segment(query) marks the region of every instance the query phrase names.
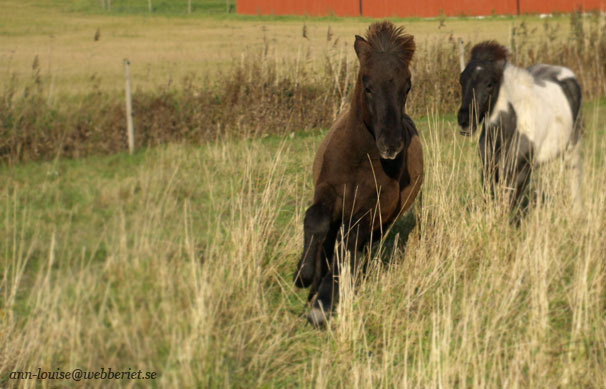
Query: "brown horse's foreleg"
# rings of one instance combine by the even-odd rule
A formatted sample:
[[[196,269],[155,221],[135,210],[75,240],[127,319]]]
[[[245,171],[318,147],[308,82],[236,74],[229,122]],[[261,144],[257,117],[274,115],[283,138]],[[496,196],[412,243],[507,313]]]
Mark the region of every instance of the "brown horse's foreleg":
[[[423,182],[424,176],[423,151],[422,146],[420,142],[419,137],[415,135],[411,140],[406,153],[407,157],[406,166],[407,173],[405,176],[408,180],[404,185],[401,181],[400,198],[400,214],[409,209],[419,194]]]
[[[331,223],[330,216],[330,210],[323,205],[318,203],[311,206],[306,212],[304,222],[304,243],[303,252],[294,275],[294,282],[297,287],[309,287],[313,281],[316,270],[316,261],[319,260],[320,256],[326,237],[329,232]]]
[[[312,284],[311,285],[308,297],[308,301],[311,301],[315,296],[318,290],[318,288],[322,280],[327,273],[334,254],[334,250],[337,234],[339,229],[340,223],[332,223],[328,233],[324,241],[323,247],[320,254],[316,259],[315,264],[315,271]]]
[[[320,283],[316,297],[312,302],[312,306],[308,315],[308,321],[313,325],[317,327],[324,326],[328,318],[339,300],[339,282],[342,263],[340,263],[338,256],[333,256],[329,270]],[[360,220],[354,226],[346,229],[345,244],[350,257],[351,273],[353,278],[357,275],[360,263],[363,258],[362,250],[364,246],[369,240],[371,233],[371,216],[367,213],[359,219],[354,217],[353,221]]]

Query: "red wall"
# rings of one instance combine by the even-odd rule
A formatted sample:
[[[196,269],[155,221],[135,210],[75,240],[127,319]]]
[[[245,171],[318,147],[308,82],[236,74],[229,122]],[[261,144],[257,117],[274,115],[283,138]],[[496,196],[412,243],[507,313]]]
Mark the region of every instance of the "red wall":
[[[538,1],[520,0],[520,9],[521,13],[539,13],[562,12],[570,12],[578,9],[585,10],[594,10],[598,9],[602,10],[606,10],[606,0],[546,0]]]
[[[360,16],[358,0],[236,0],[236,12],[242,14],[262,14],[285,15],[309,15],[318,16],[332,14],[339,16]]]
[[[236,0],[236,12],[242,14],[307,15],[318,16],[332,14],[341,16],[394,17],[426,17],[437,16],[443,13],[448,16],[471,15],[509,14],[517,14],[517,0],[488,1],[484,0],[360,0],[317,0]],[[583,10],[606,9],[606,0],[519,0],[521,13],[537,13],[570,12],[579,8]],[[362,11],[360,14],[360,3]]]
[[[492,3],[482,0],[461,0],[457,1],[447,0],[429,0],[413,1],[375,0],[371,1],[367,0],[363,4],[363,16],[376,17],[381,17],[398,16],[403,17],[410,16],[427,17],[436,16],[443,12],[447,16],[470,15],[490,15],[493,11],[499,14],[516,14],[516,0],[504,0]]]

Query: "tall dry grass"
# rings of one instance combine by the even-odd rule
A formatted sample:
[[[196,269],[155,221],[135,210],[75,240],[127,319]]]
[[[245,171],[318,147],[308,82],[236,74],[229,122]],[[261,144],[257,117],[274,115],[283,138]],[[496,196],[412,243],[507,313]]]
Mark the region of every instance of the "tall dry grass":
[[[518,229],[510,224],[503,209],[483,197],[474,142],[458,136],[454,125],[434,115],[420,125],[426,156],[426,178],[419,224],[411,231],[406,223],[397,225],[383,245],[372,250],[366,276],[353,292],[343,281],[342,300],[326,331],[317,331],[306,324],[305,292],[295,289],[290,280],[302,246],[302,217],[311,195],[309,167],[320,137],[214,141],[196,149],[181,144],[159,148],[133,160],[107,157],[87,162],[56,161],[43,163],[30,173],[25,166],[4,171],[9,181],[0,188],[0,250],[3,256],[0,284],[0,385],[28,387],[45,384],[36,380],[18,382],[7,379],[8,372],[81,368],[87,370],[132,368],[158,372],[157,387],[263,387],[286,386],[321,387],[604,387],[606,347],[604,268],[606,214],[603,112],[595,106],[588,111],[584,156],[583,196],[586,213],[581,219],[572,218],[566,176],[561,160],[541,169],[532,183],[533,206]],[[108,381],[87,381],[86,387],[105,387]],[[133,382],[115,380],[112,385],[127,386]]]

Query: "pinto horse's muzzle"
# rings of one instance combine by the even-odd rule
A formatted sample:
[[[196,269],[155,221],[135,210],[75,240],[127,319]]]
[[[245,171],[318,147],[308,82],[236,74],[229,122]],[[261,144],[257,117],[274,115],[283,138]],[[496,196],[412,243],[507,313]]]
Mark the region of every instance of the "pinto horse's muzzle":
[[[474,132],[475,128],[474,127],[474,123],[471,122],[469,108],[462,105],[458,112],[457,117],[457,122],[460,127],[459,131],[461,135],[467,136],[471,136]]]

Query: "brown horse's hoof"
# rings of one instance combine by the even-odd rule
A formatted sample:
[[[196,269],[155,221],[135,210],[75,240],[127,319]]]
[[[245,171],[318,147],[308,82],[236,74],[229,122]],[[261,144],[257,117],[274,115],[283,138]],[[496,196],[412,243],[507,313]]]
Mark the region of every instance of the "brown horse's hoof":
[[[310,324],[317,328],[324,328],[326,325],[330,316],[330,309],[326,310],[324,306],[320,300],[314,300],[307,317]]]

